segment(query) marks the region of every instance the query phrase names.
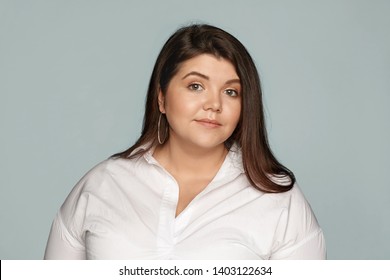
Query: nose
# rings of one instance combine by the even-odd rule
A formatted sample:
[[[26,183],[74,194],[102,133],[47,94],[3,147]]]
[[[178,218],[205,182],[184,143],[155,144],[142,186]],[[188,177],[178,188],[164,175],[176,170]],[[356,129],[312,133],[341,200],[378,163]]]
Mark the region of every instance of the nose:
[[[222,107],[221,96],[219,93],[219,92],[214,91],[216,92],[208,92],[206,95],[203,107],[204,110],[210,110],[214,112],[220,112],[222,111]]]

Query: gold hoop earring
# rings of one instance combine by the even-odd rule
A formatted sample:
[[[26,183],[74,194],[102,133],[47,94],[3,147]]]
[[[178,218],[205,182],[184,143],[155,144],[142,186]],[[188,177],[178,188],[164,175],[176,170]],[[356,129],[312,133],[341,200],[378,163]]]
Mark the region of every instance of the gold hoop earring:
[[[167,137],[167,129],[165,129],[165,136],[163,140],[164,141],[161,141],[160,132],[161,121],[162,113],[160,113],[158,123],[158,131],[157,136],[159,144],[162,145],[165,141]]]

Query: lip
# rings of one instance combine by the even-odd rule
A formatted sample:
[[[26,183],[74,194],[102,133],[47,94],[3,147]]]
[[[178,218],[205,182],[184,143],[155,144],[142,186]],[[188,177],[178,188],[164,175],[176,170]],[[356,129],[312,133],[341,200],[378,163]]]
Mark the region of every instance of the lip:
[[[221,125],[218,121],[211,119],[196,119],[198,120],[194,120],[198,123],[204,126],[212,128],[221,126]]]

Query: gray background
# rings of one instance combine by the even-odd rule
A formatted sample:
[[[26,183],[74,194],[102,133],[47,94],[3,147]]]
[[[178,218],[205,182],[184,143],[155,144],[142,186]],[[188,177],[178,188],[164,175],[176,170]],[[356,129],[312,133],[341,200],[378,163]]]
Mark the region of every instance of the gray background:
[[[112,154],[128,147],[139,136],[143,115],[144,97],[154,61],[163,43],[177,27],[192,22],[205,22],[222,27],[240,39],[255,59],[262,78],[271,144],[278,158],[295,173],[302,189],[310,202],[325,233],[329,259],[390,259],[390,185],[389,181],[390,157],[390,1],[249,1],[140,1],[118,1],[0,0],[0,157],[0,259],[41,259],[53,217],[74,184],[92,167]]]

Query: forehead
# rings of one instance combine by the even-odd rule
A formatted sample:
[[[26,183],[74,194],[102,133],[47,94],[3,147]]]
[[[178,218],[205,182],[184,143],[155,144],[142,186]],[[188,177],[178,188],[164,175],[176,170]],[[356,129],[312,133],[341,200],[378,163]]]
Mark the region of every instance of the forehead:
[[[179,65],[177,73],[178,76],[189,73],[187,72],[195,71],[211,77],[216,76],[223,77],[227,77],[230,79],[234,78],[238,78],[238,75],[236,71],[235,67],[229,60],[209,54],[202,54],[186,60]]]

